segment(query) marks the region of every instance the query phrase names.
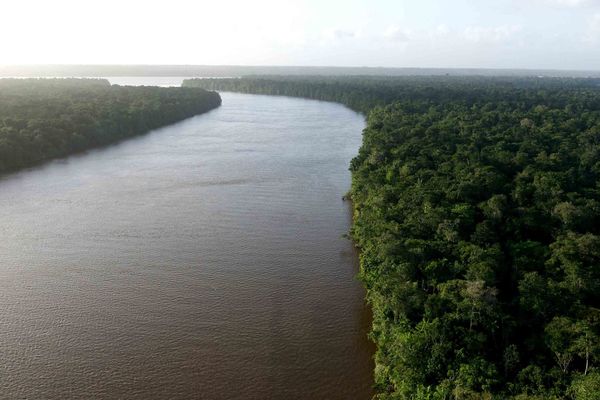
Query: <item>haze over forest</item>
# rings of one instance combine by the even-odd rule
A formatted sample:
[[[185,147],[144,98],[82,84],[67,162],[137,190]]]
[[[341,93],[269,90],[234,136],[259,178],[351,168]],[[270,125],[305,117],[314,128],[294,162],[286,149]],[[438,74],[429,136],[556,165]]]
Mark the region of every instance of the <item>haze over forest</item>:
[[[396,68],[374,67],[342,67],[320,66],[263,66],[209,65],[74,65],[56,64],[54,65],[0,65],[0,77],[119,77],[123,76],[160,77],[236,77],[262,75],[264,76],[273,75],[304,76],[322,75],[337,76],[435,76],[439,75],[458,76],[515,76],[562,77],[595,78],[600,76],[600,71],[584,70],[519,69],[448,68]]]

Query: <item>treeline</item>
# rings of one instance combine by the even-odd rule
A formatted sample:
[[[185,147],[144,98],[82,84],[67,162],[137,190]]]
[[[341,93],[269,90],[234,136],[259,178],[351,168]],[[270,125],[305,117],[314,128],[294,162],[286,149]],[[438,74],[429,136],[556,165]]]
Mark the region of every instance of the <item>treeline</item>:
[[[175,88],[111,86],[107,80],[97,79],[0,79],[0,173],[11,171],[34,165],[46,160],[61,157],[95,147],[111,143],[158,128],[207,111],[219,106],[222,101],[217,93],[195,88]]]
[[[514,101],[535,104],[551,101],[553,106],[559,107],[568,103],[573,90],[578,90],[578,100],[590,108],[598,105],[598,99],[595,93],[600,87],[600,79],[542,78],[478,77],[480,76],[460,77],[419,76],[405,77],[354,76],[349,77],[281,76],[270,75],[240,78],[217,78],[187,79],[183,81],[183,87],[199,87],[204,89],[247,93],[290,96],[338,102],[366,115],[374,108],[384,106],[403,99],[436,104],[452,102],[461,102],[469,104],[488,100],[492,102]],[[553,95],[547,96],[550,89]]]
[[[359,155],[351,162],[354,217],[352,235],[361,251],[361,273],[373,311],[372,339],[377,343],[375,379],[379,399],[570,399],[583,400],[600,399],[600,86],[596,80],[552,79],[481,79],[419,78],[399,80],[331,79],[324,81],[305,79],[257,79],[194,81],[185,83],[225,90],[300,96],[339,101],[361,111],[370,111]],[[385,107],[372,107],[390,101]]]

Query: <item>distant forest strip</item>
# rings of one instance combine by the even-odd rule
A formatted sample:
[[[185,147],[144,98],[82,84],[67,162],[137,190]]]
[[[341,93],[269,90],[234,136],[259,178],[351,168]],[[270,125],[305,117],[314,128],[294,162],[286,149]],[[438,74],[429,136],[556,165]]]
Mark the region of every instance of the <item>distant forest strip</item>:
[[[0,79],[0,174],[34,165],[46,160],[61,157],[95,147],[109,144],[211,110],[221,104],[220,96],[216,93],[197,88],[175,88],[112,86],[107,80],[97,79]]]
[[[367,287],[367,298],[373,309],[372,339],[377,344],[375,378],[378,399],[540,399],[600,400],[600,88],[598,80],[574,79],[406,78],[400,79],[334,78],[302,79],[281,77],[185,81],[185,85],[230,91],[298,96],[339,102],[369,115],[361,149],[351,164],[354,217],[352,235],[360,249],[360,277]]]
[[[494,77],[470,76],[466,77],[420,76],[387,77],[375,76],[283,76],[267,75],[241,78],[218,78],[184,79],[182,86],[187,87],[198,87],[210,90],[228,91],[244,93],[289,96],[337,102],[366,115],[375,107],[380,107],[399,101],[408,99],[415,102],[437,104],[460,102],[467,104],[479,103],[483,101],[497,102],[508,101],[524,101],[530,104],[552,101],[552,105],[558,106],[568,101],[564,96],[570,96],[574,89],[582,95],[590,96],[589,91],[596,92],[600,87],[600,79],[512,77]],[[552,90],[552,97],[547,94],[548,90]]]
[[[566,77],[600,77],[600,72],[592,70],[588,71],[574,70],[570,71],[562,70],[502,69],[460,68],[393,68],[371,67],[338,67],[316,66],[258,66],[224,65],[95,65],[71,65],[59,64],[33,65],[0,65],[0,77],[108,77],[141,76],[154,77],[158,76],[169,77],[238,77],[258,75],[298,75],[354,76],[358,75],[379,76],[423,76],[440,75],[463,76],[470,75],[493,76],[533,76]]]

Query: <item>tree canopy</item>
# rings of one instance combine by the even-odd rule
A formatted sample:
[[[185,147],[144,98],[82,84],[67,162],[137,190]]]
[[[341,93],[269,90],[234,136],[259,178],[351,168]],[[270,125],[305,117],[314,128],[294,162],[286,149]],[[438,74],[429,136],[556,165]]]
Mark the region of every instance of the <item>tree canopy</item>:
[[[220,105],[220,95],[197,88],[175,88],[111,86],[107,80],[95,79],[0,79],[0,173],[11,171],[34,165],[43,161],[64,156],[98,146],[109,144],[207,111]]]
[[[185,85],[244,92],[299,96],[340,102],[368,115],[362,147],[351,164],[354,217],[352,236],[360,249],[360,277],[365,284],[373,313],[372,340],[377,344],[375,377],[378,399],[600,399],[600,174],[600,87],[597,79],[494,78],[319,78],[257,77],[253,78],[185,81]]]

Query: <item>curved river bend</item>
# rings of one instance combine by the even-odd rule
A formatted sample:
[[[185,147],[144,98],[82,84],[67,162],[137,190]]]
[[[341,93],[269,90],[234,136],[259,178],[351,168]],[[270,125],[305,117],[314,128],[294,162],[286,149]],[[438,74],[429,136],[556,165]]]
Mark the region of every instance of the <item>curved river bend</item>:
[[[298,99],[223,93],[222,108],[113,146],[62,160],[0,179],[0,390],[2,398],[94,398],[305,399],[369,399],[372,380],[372,349],[366,338],[369,319],[360,282],[355,281],[357,258],[350,241],[342,238],[351,223],[351,206],[340,199],[350,186],[349,161],[357,152],[364,123],[363,117],[337,104]]]

